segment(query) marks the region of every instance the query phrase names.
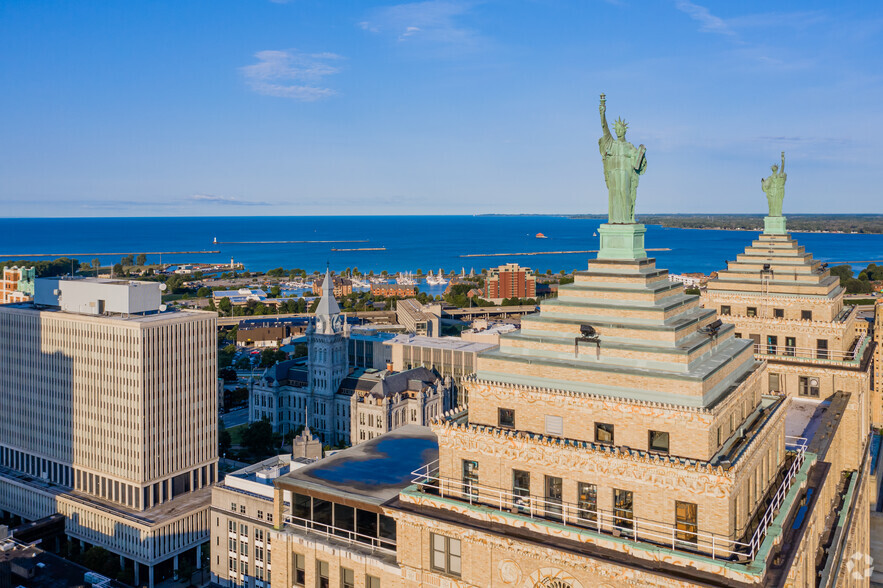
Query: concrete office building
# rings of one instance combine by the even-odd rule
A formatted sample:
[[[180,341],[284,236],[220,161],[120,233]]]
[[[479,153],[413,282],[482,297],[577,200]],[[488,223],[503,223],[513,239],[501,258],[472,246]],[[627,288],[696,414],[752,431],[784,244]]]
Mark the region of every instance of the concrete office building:
[[[465,404],[467,400],[461,389],[461,383],[465,377],[474,373],[477,354],[495,348],[496,344],[466,341],[458,337],[431,337],[412,335],[398,335],[385,343],[392,349],[392,366],[395,371],[403,371],[418,367],[424,367],[433,370],[443,377],[451,376],[455,394],[454,405]]]
[[[396,303],[396,320],[409,332],[420,336],[435,337],[441,336],[441,304],[424,305],[413,298],[401,300]]]
[[[210,566],[213,582],[225,587],[238,586],[247,586],[251,588],[263,588],[271,586],[272,574],[270,555],[272,544],[270,534],[274,526],[273,490],[275,480],[315,461],[308,459],[295,459],[286,454],[270,458],[228,474],[212,488],[211,507],[211,557]]]
[[[216,314],[204,312],[163,312],[158,283],[95,279],[41,279],[36,281],[35,302],[0,306],[0,509],[31,520],[58,512],[64,515],[67,536],[84,544],[101,546],[120,556],[122,566],[133,566],[137,583],[152,586],[156,579],[170,576],[181,555],[198,563],[200,546],[208,539],[209,486],[217,480],[217,395]]]

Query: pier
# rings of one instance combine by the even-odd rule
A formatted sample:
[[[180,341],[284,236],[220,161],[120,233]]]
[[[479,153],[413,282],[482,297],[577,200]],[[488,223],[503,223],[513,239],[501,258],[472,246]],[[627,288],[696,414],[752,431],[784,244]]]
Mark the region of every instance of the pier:
[[[11,254],[0,254],[0,258],[16,258],[23,259],[39,257],[75,257],[98,256],[116,256],[137,255],[141,254],[148,255],[196,254],[219,254],[220,250],[204,250],[200,251],[139,251],[117,252],[81,253],[33,253]]]
[[[372,248],[332,248],[331,251],[336,252],[344,252],[367,251],[386,251],[386,247],[376,247]]]
[[[458,255],[462,258],[477,257],[497,257],[520,256],[552,255],[573,254],[581,254],[598,253],[598,250],[571,250],[569,251],[548,251],[532,252],[510,253],[467,254]],[[671,251],[671,248],[647,248],[646,251],[650,252]]]
[[[368,243],[369,239],[355,240],[287,240],[265,241],[219,241],[215,238],[213,244],[267,244],[325,244],[348,243]]]

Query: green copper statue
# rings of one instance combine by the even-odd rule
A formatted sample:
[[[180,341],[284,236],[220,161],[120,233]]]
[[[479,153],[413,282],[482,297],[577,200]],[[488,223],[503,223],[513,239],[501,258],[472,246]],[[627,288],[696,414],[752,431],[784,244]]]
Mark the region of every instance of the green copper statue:
[[[784,188],[787,176],[784,171],[785,163],[784,151],[781,154],[781,168],[775,164],[771,165],[772,174],[768,177],[762,180],[762,188],[768,198],[769,212],[769,217],[781,217],[784,195]]]
[[[634,209],[639,176],[645,172],[647,164],[644,144],[637,148],[625,140],[627,123],[620,119],[616,120],[614,126],[616,138],[612,137],[606,118],[606,95],[600,94],[600,111],[603,135],[599,140],[599,147],[603,162],[605,179],[609,194],[609,203],[608,224],[628,224],[635,223]]]

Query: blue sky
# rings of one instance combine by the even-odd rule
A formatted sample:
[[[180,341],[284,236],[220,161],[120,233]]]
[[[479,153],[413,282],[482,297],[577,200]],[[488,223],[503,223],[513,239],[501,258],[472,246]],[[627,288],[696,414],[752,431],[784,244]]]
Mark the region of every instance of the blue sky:
[[[788,161],[785,212],[882,212],[883,72],[880,65],[883,12],[880,2],[742,2],[539,0],[384,2],[329,0],[261,0],[89,1],[6,0],[0,3],[0,196],[6,216],[105,216],[525,213],[590,213],[607,211],[598,145],[598,93],[608,94],[608,118],[624,117],[630,124],[628,140],[647,145],[648,167],[638,190],[637,212],[765,212],[760,181],[784,149]]]

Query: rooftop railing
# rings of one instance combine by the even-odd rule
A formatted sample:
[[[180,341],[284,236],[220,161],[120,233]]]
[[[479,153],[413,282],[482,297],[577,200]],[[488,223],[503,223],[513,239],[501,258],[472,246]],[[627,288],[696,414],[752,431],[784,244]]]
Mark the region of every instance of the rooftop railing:
[[[773,495],[749,541],[742,542],[720,534],[700,531],[697,524],[688,522],[664,523],[634,516],[632,508],[622,508],[606,511],[586,503],[576,504],[557,499],[483,485],[469,480],[459,480],[439,475],[438,460],[412,472],[412,483],[423,493],[507,512],[529,518],[589,531],[635,542],[648,543],[676,550],[709,556],[713,559],[746,562],[754,559],[804,460],[807,441],[801,438],[786,437],[786,445],[794,457],[779,486]]]
[[[863,332],[854,342],[847,351],[840,351],[821,348],[812,348],[775,344],[754,343],[754,353],[768,358],[799,359],[839,361],[854,361],[858,359],[863,347],[867,334]]]
[[[326,538],[339,540],[354,545],[362,545],[376,550],[396,554],[396,541],[392,539],[376,537],[341,528],[296,516],[287,511],[283,516],[284,523],[307,529]]]

